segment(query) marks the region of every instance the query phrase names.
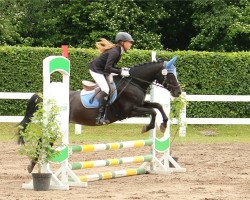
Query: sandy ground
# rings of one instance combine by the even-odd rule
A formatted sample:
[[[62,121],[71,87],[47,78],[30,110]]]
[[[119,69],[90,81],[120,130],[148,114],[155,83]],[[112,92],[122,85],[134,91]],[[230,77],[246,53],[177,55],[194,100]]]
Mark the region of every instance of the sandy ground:
[[[172,148],[172,155],[179,157],[179,164],[187,169],[187,173],[174,173],[167,175],[156,175],[152,174],[135,176],[95,182],[91,182],[87,188],[78,188],[74,187],[67,191],[58,191],[54,190],[39,192],[31,190],[25,190],[21,188],[22,183],[27,182],[31,179],[31,175],[26,171],[28,160],[25,156],[21,156],[17,154],[18,145],[12,142],[0,142],[2,151],[0,158],[0,164],[1,168],[0,179],[0,199],[18,199],[22,200],[27,199],[31,200],[46,199],[62,199],[60,200],[69,199],[73,200],[76,199],[107,200],[122,199],[130,200],[134,199],[149,200],[163,200],[168,199],[175,200],[239,200],[250,199],[250,143],[230,144],[194,144],[174,145]],[[138,149],[134,149],[100,152],[93,153],[85,157],[85,159],[96,159],[113,158],[137,155],[143,155],[148,154],[148,148],[142,148]],[[97,168],[84,171],[88,173],[104,171],[104,169]],[[79,154],[72,158],[78,161],[83,160],[83,154]],[[116,168],[106,167],[105,172]],[[76,171],[79,175],[85,173],[82,171]],[[120,166],[119,169],[123,169],[128,166]]]

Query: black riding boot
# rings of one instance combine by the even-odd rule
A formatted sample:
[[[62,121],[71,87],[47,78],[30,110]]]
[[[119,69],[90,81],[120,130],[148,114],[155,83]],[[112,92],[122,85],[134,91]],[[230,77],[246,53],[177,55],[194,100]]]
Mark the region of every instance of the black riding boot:
[[[96,124],[98,125],[109,124],[110,122],[109,120],[105,119],[105,113],[107,101],[107,96],[108,96],[105,92],[101,91],[100,104],[99,112],[97,117],[96,120]]]

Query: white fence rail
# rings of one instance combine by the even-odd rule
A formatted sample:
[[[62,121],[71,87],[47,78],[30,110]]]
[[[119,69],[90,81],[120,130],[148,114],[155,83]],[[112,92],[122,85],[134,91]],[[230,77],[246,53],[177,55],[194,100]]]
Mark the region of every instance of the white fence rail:
[[[185,124],[246,124],[250,125],[250,118],[187,118],[186,115],[186,105],[181,115],[181,122],[183,125],[181,128],[180,132],[180,136],[185,136],[186,134],[186,128]],[[192,101],[207,102],[250,102],[250,95],[186,95],[184,92],[185,97],[188,102]]]
[[[246,124],[250,125],[250,118],[187,118],[186,115],[186,110],[187,108],[185,107],[182,113],[181,122],[183,125],[183,127],[181,127],[180,133],[181,137],[186,135],[186,128],[183,124]],[[184,94],[186,97],[187,101],[195,101],[220,102],[250,102],[250,95],[188,95]],[[35,93],[7,92],[0,92],[0,99],[28,99]],[[117,122],[115,123],[126,124],[144,124],[149,123],[150,120],[149,117],[134,117],[136,118],[132,118]],[[22,120],[23,116],[0,116],[0,122],[19,122]],[[76,124],[75,129],[76,133],[80,133],[81,131],[81,126]],[[146,95],[146,100],[150,100],[150,95]],[[174,119],[171,123],[175,124],[178,122]]]
[[[31,97],[34,93],[29,93],[13,92],[0,92],[0,99],[30,99]],[[0,122],[20,122],[23,118],[23,116],[0,116]]]

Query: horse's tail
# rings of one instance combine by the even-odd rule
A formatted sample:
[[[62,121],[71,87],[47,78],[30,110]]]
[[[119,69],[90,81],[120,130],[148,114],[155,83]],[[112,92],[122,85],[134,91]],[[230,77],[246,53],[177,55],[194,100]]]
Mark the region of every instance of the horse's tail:
[[[28,124],[33,116],[33,115],[37,110],[38,109],[37,104],[43,101],[41,97],[37,94],[34,94],[29,100],[27,104],[27,106],[24,118],[23,119],[19,124],[19,128],[20,127],[17,134],[18,136],[18,144],[24,144],[24,140],[21,134],[21,131],[24,131],[26,128]]]

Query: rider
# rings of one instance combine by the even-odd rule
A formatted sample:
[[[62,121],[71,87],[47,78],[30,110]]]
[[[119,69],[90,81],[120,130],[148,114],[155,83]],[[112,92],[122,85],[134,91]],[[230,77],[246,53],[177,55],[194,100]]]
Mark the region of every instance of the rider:
[[[121,59],[121,55],[125,52],[130,49],[134,41],[132,37],[129,33],[125,32],[120,32],[116,34],[115,40],[116,44],[113,43],[103,38],[98,42],[96,42],[96,46],[101,53],[101,54],[90,63],[90,73],[95,81],[99,86],[101,90],[100,100],[100,104],[99,113],[96,119],[96,124],[99,125],[103,124],[107,124],[110,122],[104,117],[105,113],[105,110],[108,97],[110,90],[109,85],[111,77],[111,73],[119,74],[124,77],[128,77],[130,75],[128,70],[115,68],[115,66],[119,61]]]

